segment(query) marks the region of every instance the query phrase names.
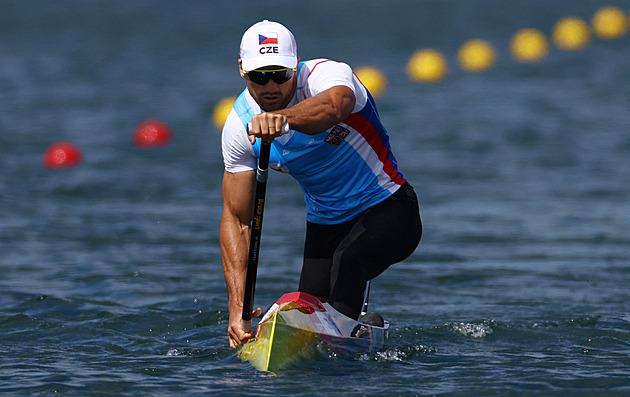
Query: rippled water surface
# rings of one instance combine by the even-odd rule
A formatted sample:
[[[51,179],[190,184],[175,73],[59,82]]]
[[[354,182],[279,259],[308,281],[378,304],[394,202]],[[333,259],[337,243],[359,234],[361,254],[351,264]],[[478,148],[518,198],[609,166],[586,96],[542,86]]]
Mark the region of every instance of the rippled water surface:
[[[0,18],[0,392],[27,395],[315,395],[624,395],[630,393],[630,166],[630,70],[628,66],[629,36],[607,41],[593,37],[586,49],[570,52],[553,48],[543,61],[524,65],[511,59],[509,40],[518,29],[532,26],[549,36],[556,21],[571,14],[589,20],[602,5],[616,5],[629,12],[629,1],[529,1],[399,1],[386,4],[381,1],[238,3],[143,1],[7,3]],[[241,33],[263,17],[281,21],[295,32],[303,59],[323,56],[378,68],[387,76],[388,90],[376,99],[400,166],[420,197],[424,228],[423,242],[413,255],[374,280],[370,305],[392,323],[389,344],[377,353],[344,357],[325,354],[274,376],[258,372],[238,359],[227,345],[226,294],[219,249],[222,166],[219,131],[210,121],[215,104],[244,87],[235,65]],[[296,289],[301,263],[305,208],[299,188],[290,178],[274,173],[269,182],[256,303],[266,309],[282,294]],[[450,63],[447,78],[436,84],[414,84],[405,74],[405,64],[415,50],[430,47],[442,52]],[[495,47],[498,57],[495,67],[479,75],[460,71],[456,58],[457,47],[470,38],[484,38]],[[171,126],[175,139],[167,146],[151,149],[135,147],[130,139],[136,126],[147,118],[160,118]],[[71,141],[81,148],[84,160],[78,166],[57,171],[42,167],[43,151],[56,141]]]

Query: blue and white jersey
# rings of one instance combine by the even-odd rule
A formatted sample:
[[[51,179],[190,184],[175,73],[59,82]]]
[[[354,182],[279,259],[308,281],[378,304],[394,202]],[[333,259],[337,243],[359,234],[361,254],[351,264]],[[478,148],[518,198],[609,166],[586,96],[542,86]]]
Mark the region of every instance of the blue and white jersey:
[[[297,74],[297,91],[289,107],[334,86],[343,85],[350,87],[355,94],[356,102],[353,112],[346,120],[317,135],[307,135],[294,130],[274,140],[270,154],[270,167],[293,176],[298,182],[305,195],[308,222],[319,224],[338,224],[352,219],[369,208],[391,196],[405,181],[389,145],[389,137],[379,118],[373,98],[346,64],[324,59],[300,62]],[[246,128],[254,114],[263,112],[246,88],[237,99],[226,121],[222,135],[222,149],[225,167],[228,172],[239,172],[256,169],[261,143],[259,138],[253,146],[248,138]]]

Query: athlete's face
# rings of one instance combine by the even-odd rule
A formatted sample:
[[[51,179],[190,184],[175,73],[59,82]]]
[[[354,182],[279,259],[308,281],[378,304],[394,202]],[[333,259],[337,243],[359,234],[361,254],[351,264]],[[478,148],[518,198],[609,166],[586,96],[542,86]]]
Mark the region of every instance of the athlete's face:
[[[241,62],[239,59],[239,67],[241,76],[246,80],[247,87],[250,93],[263,110],[267,112],[282,109],[286,107],[294,96],[297,84],[297,73],[293,73],[290,79],[283,83],[279,84],[272,79],[270,79],[263,85],[253,82],[243,70],[241,66]],[[276,70],[285,68],[277,66],[268,66],[258,70]]]

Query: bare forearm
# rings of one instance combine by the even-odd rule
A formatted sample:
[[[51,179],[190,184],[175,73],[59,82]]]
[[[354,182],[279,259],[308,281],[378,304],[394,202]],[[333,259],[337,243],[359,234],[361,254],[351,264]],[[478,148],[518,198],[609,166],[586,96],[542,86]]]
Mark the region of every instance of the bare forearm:
[[[253,337],[253,332],[242,330],[240,323],[243,306],[250,235],[250,227],[253,205],[254,171],[232,173],[225,171],[222,186],[224,205],[220,228],[220,241],[224,274],[228,295],[228,307],[229,311],[228,334],[230,346],[235,347]]]
[[[343,121],[350,115],[354,107],[355,101],[354,95],[348,87],[342,86],[338,86],[330,89],[319,95],[304,100],[289,108],[276,111],[273,113],[279,113],[286,116],[291,129],[307,134],[312,135],[318,134]]]
[[[249,227],[240,224],[236,222],[224,219],[221,223],[220,230],[221,249],[224,273],[228,295],[228,306],[231,314],[242,310],[244,292],[247,267],[247,259],[249,243]]]

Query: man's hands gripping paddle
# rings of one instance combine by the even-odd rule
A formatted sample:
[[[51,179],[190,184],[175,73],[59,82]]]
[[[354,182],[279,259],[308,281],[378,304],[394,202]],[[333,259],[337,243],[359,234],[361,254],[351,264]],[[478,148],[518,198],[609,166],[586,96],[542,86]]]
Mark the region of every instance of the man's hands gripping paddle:
[[[242,319],[242,311],[238,310],[233,310],[235,311],[230,311],[230,316],[228,329],[228,333],[229,343],[231,348],[235,348],[239,345],[244,343],[251,339],[255,336],[255,329],[244,330],[241,323]],[[252,318],[259,317],[262,313],[262,308],[258,308],[252,312]]]
[[[271,143],[276,138],[289,132],[289,126],[287,122],[287,117],[283,115],[275,113],[262,113],[254,115],[251,122],[247,126],[249,138],[251,143],[254,144],[256,138],[262,138],[263,143]]]
[[[263,140],[260,151],[256,176],[256,186],[253,213],[255,218],[252,222],[250,229],[251,233],[247,267],[245,289],[243,295],[242,315],[240,319],[233,318],[232,312],[237,315],[238,311],[230,310],[230,322],[228,330],[228,334],[231,346],[240,344],[254,337],[254,332],[251,326],[252,318],[258,316],[263,311],[259,308],[253,311],[256,277],[258,264],[266,190],[267,177],[271,143],[276,136],[282,135],[283,131],[288,132],[289,127],[284,116],[276,117],[257,117],[253,119],[251,124],[248,124],[248,131],[255,135],[257,131]],[[275,123],[283,120],[286,122],[279,125]]]

